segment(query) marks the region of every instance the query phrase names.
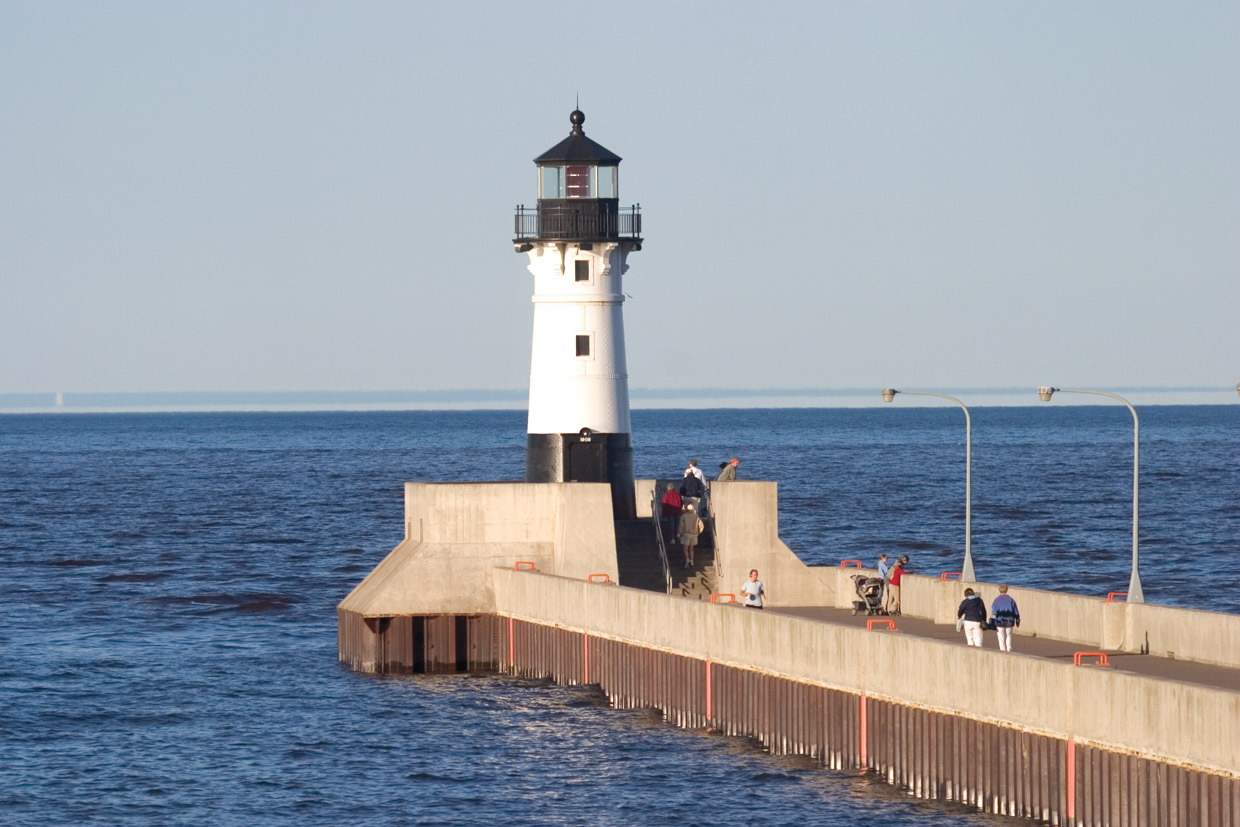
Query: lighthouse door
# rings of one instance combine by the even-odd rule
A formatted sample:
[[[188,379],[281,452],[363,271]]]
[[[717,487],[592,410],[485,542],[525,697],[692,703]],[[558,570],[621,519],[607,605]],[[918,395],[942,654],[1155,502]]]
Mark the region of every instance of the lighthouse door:
[[[597,441],[591,442],[569,442],[568,446],[565,481],[597,482],[608,482],[606,468],[605,443]]]

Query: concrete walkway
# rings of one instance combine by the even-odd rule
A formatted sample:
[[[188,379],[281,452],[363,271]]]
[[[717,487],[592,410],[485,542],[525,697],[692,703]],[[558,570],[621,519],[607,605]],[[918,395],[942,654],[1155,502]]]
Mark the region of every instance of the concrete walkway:
[[[1132,653],[1096,649],[1091,646],[1065,641],[1026,635],[1015,629],[1012,656],[1027,656],[1072,662],[1076,651],[1106,651],[1111,667],[1082,667],[1083,668],[1108,668],[1152,678],[1195,684],[1240,693],[1240,670],[1227,667]],[[896,633],[943,641],[965,646],[964,633],[956,631],[954,625],[937,624],[929,620],[895,615]],[[766,610],[770,612],[797,616],[829,623],[866,628],[867,620],[878,619],[884,616],[867,616],[863,613],[853,616],[850,609],[815,607],[779,607]],[[998,651],[997,637],[994,632],[986,631],[983,648]],[[893,634],[876,628],[871,634]]]

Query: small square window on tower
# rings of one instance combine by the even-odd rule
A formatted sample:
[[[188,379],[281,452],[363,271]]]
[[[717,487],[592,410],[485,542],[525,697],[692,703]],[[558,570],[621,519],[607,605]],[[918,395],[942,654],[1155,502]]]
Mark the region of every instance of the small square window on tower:
[[[590,356],[590,341],[591,337],[587,334],[579,334],[575,336],[576,344],[576,357],[586,357]]]
[[[588,282],[590,278],[590,262],[587,260],[577,260],[575,263],[575,282]]]

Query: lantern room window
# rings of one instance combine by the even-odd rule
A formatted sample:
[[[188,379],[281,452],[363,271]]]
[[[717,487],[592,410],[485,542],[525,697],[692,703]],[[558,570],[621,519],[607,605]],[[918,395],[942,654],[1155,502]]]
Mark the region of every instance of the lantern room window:
[[[560,167],[539,167],[540,179],[540,198],[564,198],[564,170]]]
[[[587,166],[568,166],[566,170],[566,195],[570,198],[585,198],[592,197],[591,176],[592,168]]]
[[[601,198],[617,198],[617,188],[618,168],[613,166],[611,167],[597,167],[597,180],[596,197]]]
[[[539,197],[547,199],[578,198],[605,198],[609,199],[618,197],[618,168],[614,166],[547,166],[539,168]]]

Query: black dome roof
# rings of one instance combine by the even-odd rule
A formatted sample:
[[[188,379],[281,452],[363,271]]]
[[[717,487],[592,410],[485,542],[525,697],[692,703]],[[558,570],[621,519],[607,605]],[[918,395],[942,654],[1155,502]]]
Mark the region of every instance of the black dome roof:
[[[569,136],[533,160],[539,165],[552,165],[562,163],[585,163],[603,166],[614,166],[619,164],[622,158],[586,136],[582,128],[585,118],[584,113],[575,109],[570,115],[570,122],[574,125]]]

